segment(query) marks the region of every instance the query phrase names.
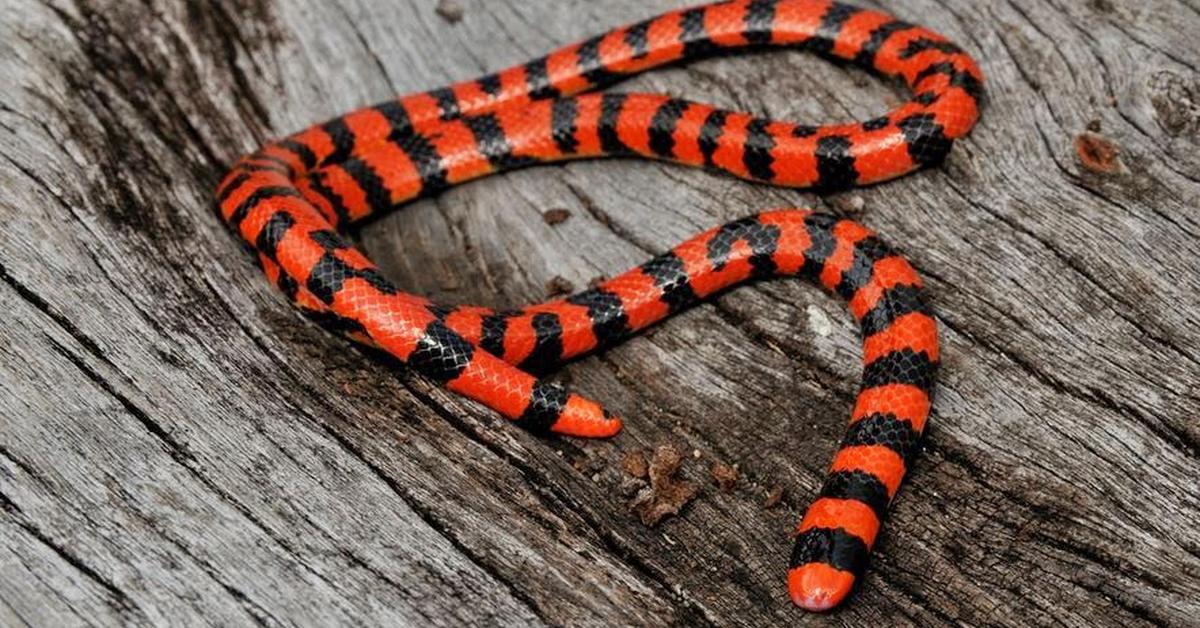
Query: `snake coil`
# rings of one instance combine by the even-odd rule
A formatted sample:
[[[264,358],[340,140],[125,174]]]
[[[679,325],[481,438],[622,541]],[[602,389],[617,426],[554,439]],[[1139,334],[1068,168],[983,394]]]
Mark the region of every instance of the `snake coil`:
[[[339,228],[464,181],[530,164],[612,155],[638,156],[698,166],[765,183],[829,192],[891,179],[943,159],[954,140],[967,134],[977,118],[983,78],[975,61],[945,37],[879,12],[821,0],[734,0],[666,13],[562,48],[536,60],[479,78],[360,109],[264,146],[236,163],[217,191],[222,217],[254,249],[268,277],[298,307],[324,325],[395,356],[421,374],[488,406],[528,430],[586,437],[611,437],[622,423],[594,402],[527,373],[606,347],[723,289],[754,278],[802,276],[845,298],[862,331],[864,372],[849,426],[819,494],[799,525],[787,580],[793,602],[813,611],[838,605],[859,577],[927,420],[938,357],[935,321],[923,303],[920,280],[911,265],[862,225],[827,214],[791,209],[763,212],[707,231],[630,271],[567,298],[506,311],[470,306],[444,307],[398,289],[339,234]],[[728,50],[767,46],[797,46],[904,81],[914,96],[887,114],[861,123],[812,126],[772,120],[658,94],[596,93],[595,89],[656,66]]]

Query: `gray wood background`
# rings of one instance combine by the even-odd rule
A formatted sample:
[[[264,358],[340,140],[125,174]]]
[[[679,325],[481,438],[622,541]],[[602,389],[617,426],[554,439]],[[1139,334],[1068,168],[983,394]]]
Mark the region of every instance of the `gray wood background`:
[[[536,168],[462,186],[368,226],[359,241],[401,286],[451,302],[516,305],[542,298],[556,274],[578,286],[629,267],[706,227],[768,206],[807,205],[860,218],[909,255],[927,280],[943,325],[944,369],[925,450],[902,491],[861,590],[839,613],[814,617],[790,606],[783,585],[792,528],[820,482],[857,386],[859,351],[851,320],[840,305],[809,286],[780,281],[739,289],[606,353],[573,363],[560,376],[630,419],[624,433],[609,442],[538,439],[303,320],[276,295],[214,213],[213,186],[233,158],[266,140],[364,104],[508,66],[595,32],[681,4],[672,0],[463,0],[460,23],[439,16],[433,2],[0,0],[0,625],[160,624],[663,625],[1197,625],[1200,614],[1200,94],[1200,5],[1194,0],[889,0],[875,5],[948,34],[982,60],[990,95],[981,123],[940,169],[824,199],[671,166],[626,160]],[[649,74],[619,88],[663,91],[803,122],[867,119],[900,99],[899,88],[798,52],[775,52],[704,61]],[[623,456],[667,444],[685,454],[679,477],[700,487],[678,516],[646,527],[630,503],[639,486],[621,469]],[[1075,139],[1089,128],[1119,151],[1108,173],[1084,166]],[[722,493],[708,477],[714,462],[739,465],[736,485]],[[569,220],[549,226],[542,211],[569,209]],[[784,490],[779,505],[763,506],[774,489]]]

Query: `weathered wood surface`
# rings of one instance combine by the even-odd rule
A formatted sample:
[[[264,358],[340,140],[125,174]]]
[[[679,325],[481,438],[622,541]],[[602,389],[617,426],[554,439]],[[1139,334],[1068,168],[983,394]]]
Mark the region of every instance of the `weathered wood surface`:
[[[455,303],[514,305],[539,299],[555,274],[577,284],[624,269],[701,229],[766,206],[809,205],[859,217],[909,254],[927,279],[945,329],[943,378],[925,449],[898,501],[864,586],[843,611],[821,618],[791,608],[782,588],[791,528],[819,484],[856,386],[858,353],[852,322],[839,305],[809,286],[777,281],[734,291],[620,347],[569,366],[562,376],[629,418],[625,433],[607,443],[535,438],[302,320],[273,292],[213,212],[212,189],[231,159],[271,137],[385,97],[505,67],[607,27],[680,5],[676,1],[466,0],[461,23],[439,18],[432,0],[406,2],[1,0],[0,31],[0,625],[256,623],[832,625],[1195,625],[1200,614],[1200,106],[1200,7],[1195,0],[919,0],[880,6],[949,35],[981,58],[990,86],[982,123],[940,169],[828,199],[640,161],[591,162],[533,169],[474,183],[406,208],[364,229],[359,240],[402,286]],[[796,51],[709,60],[650,74],[619,88],[659,90],[808,122],[871,117],[897,101],[899,90]],[[682,474],[705,486],[679,516],[647,528],[629,508],[621,457],[665,442],[689,453]],[[1100,175],[1081,166],[1073,138],[1095,124],[1120,149],[1121,172]],[[706,476],[715,460],[740,465],[732,493],[718,492]],[[551,207],[571,210],[570,220],[551,226],[540,215]],[[781,505],[764,509],[763,496],[776,485],[786,490]]]

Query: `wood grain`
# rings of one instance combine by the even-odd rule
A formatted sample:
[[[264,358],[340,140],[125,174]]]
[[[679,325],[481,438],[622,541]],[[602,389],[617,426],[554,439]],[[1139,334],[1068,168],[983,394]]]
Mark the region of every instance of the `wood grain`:
[[[898,499],[865,583],[845,609],[828,616],[805,615],[787,602],[783,584],[792,527],[817,488],[853,397],[859,354],[850,316],[812,287],[776,281],[736,290],[622,345],[567,367],[560,376],[630,419],[624,433],[607,443],[532,437],[376,355],[363,353],[300,318],[275,294],[216,215],[211,190],[232,159],[264,141],[367,103],[506,67],[600,30],[682,4],[667,0],[458,0],[464,19],[447,22],[431,0],[409,2],[0,0],[0,543],[0,625],[293,624],[509,625],[1195,625],[1200,613],[1200,213],[1200,6],[1193,0],[917,0],[874,5],[947,34],[982,60],[989,97],[981,123],[941,167],[888,184],[824,198],[641,161],[609,160],[530,169],[462,186],[377,220],[355,237],[402,287],[452,303],[516,305],[541,299],[556,274],[577,285],[622,271],[705,227],[769,206],[811,206],[857,217],[909,255],[927,280],[943,325],[944,368],[924,453]],[[661,91],[809,123],[873,117],[901,97],[899,88],[798,52],[778,51],[702,61],[641,76],[618,89]],[[686,453],[680,475],[703,488],[678,516],[647,528],[632,507],[622,457],[665,444]],[[1076,155],[1075,138],[1089,128],[1118,148],[1117,173],[1093,173]],[[727,494],[707,477],[713,462],[737,464],[739,479]],[[555,225],[542,219],[549,208],[571,212]],[[785,496],[773,509],[762,502],[778,486]]]

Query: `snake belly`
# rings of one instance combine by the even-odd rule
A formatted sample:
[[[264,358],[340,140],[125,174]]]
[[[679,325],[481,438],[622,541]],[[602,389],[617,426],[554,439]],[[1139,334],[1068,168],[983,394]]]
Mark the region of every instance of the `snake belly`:
[[[862,330],[864,371],[849,425],[819,494],[799,524],[787,577],[792,602],[811,610],[827,610],[841,602],[861,577],[889,504],[897,491],[928,417],[938,358],[936,323],[924,303],[921,282],[911,265],[862,225],[832,215],[796,209],[771,210],[711,229],[632,270],[567,298],[511,310],[441,305],[400,290],[339,232],[365,218],[471,179],[528,165],[602,156],[637,156],[701,167],[764,183],[832,192],[891,179],[940,161],[977,120],[984,78],[972,58],[941,35],[873,10],[818,0],[735,0],[669,12],[556,50],[546,56],[486,76],[368,106],[266,145],[236,162],[217,190],[222,217],[252,247],[267,276],[297,308],[329,328],[395,356],[411,369],[485,405],[530,431],[585,437],[612,437],[623,423],[595,402],[530,374],[613,344],[719,291],[755,278],[803,276],[844,298]],[[913,97],[885,115],[860,123],[809,125],[768,119],[660,94],[596,92],[600,88],[652,67],[722,52],[770,46],[793,46],[905,81]]]

